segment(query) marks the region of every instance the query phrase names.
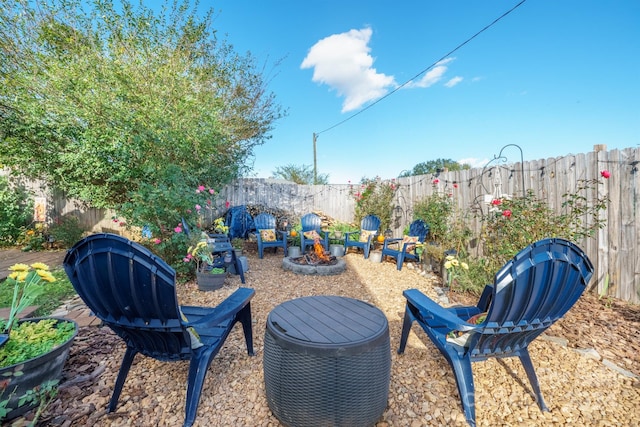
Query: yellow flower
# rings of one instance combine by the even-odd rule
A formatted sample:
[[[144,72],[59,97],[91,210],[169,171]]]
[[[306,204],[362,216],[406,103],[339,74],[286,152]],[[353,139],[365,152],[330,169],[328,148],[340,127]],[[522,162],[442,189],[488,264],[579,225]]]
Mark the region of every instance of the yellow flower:
[[[29,266],[25,264],[17,263],[10,267],[9,266],[9,270],[17,272],[25,272],[29,270]]]
[[[451,260],[447,260],[444,264],[445,269],[450,270],[453,265]],[[448,256],[447,258],[449,258]]]
[[[17,280],[17,278],[19,274],[18,272],[13,272],[8,275],[8,278],[15,280]]]
[[[40,262],[35,262],[37,263],[31,264],[31,266],[32,268],[38,270],[49,270],[49,266],[45,264]]]
[[[464,262],[462,262],[461,265],[462,268],[466,270],[470,269],[469,268],[468,264]]]
[[[56,280],[54,276],[48,271],[44,270],[36,270],[37,273],[40,278],[45,281],[50,282],[55,282]]]
[[[18,273],[16,280],[20,282],[24,282],[25,281],[28,274],[28,272],[21,272],[23,271],[19,272]]]

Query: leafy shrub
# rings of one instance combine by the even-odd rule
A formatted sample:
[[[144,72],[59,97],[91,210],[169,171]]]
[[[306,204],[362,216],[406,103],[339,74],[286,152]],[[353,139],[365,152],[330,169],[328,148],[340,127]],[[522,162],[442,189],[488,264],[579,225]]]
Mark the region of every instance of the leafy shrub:
[[[426,197],[415,204],[414,209],[414,219],[421,219],[430,226],[426,241],[441,246],[443,250],[447,250],[454,249],[461,257],[466,253],[469,240],[472,236],[472,232],[466,224],[464,216],[454,205],[452,196],[448,194],[436,193]]]
[[[608,198],[597,199],[592,206],[587,205],[586,193],[592,191],[595,186],[600,184],[599,180],[581,181],[575,192],[563,194],[562,213],[558,214],[544,202],[540,200],[530,190],[524,197],[509,199],[492,200],[490,212],[483,219],[484,224],[480,240],[482,244],[482,257],[467,260],[470,267],[469,272],[458,280],[463,289],[481,290],[485,284],[493,282],[493,276],[506,262],[531,243],[546,238],[561,237],[579,244],[584,239],[593,236],[597,230],[605,226],[605,220],[601,219],[599,213],[607,208]]]
[[[381,221],[381,229],[384,230],[390,227],[392,214],[394,207],[393,201],[397,187],[395,180],[388,181],[381,181],[379,177],[372,179],[362,178],[359,188],[355,189],[352,185],[349,193],[355,198],[356,204],[354,217],[357,224],[367,215],[376,215]]]
[[[67,215],[63,217],[54,219],[53,224],[49,226],[48,233],[58,242],[62,243],[65,247],[69,248],[71,247],[82,238],[84,231],[77,216],[73,215]]]
[[[44,227],[42,223],[35,223],[32,228],[21,227],[19,231],[20,233],[15,243],[21,247],[22,251],[39,251],[45,249],[47,240],[44,230]]]
[[[32,220],[33,200],[28,192],[23,186],[11,184],[8,178],[4,176],[0,176],[0,246],[10,246],[15,245],[21,231],[25,229]]]

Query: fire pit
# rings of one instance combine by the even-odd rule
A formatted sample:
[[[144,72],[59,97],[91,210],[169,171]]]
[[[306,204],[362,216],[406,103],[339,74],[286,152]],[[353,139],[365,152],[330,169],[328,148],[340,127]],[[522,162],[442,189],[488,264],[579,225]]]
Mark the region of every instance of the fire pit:
[[[342,259],[340,259],[325,252],[323,246],[318,242],[314,243],[313,251],[308,252],[299,257],[287,257],[283,259],[283,268],[298,274],[311,275],[315,274],[320,275],[336,275],[342,273],[346,268],[346,262]]]

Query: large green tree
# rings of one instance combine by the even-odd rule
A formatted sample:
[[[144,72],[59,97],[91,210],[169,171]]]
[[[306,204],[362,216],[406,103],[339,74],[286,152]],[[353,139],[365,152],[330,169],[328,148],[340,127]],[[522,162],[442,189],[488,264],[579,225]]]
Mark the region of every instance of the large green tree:
[[[329,176],[328,174],[318,174],[316,179],[314,181],[314,171],[310,165],[300,165],[288,164],[288,165],[276,167],[276,170],[272,172],[273,178],[280,178],[291,181],[297,184],[304,185],[324,185],[328,184]]]
[[[238,55],[226,41],[219,39],[212,27],[213,10],[201,11],[197,2],[169,0],[150,8],[124,0],[3,0],[0,8],[0,163],[29,178],[39,178],[94,207],[115,209],[123,213],[132,224],[157,226],[188,208],[192,200],[188,197],[198,185],[217,188],[250,169],[254,147],[266,142],[274,124],[284,113],[266,87],[265,76],[250,54]]]
[[[420,175],[432,174],[447,169],[450,171],[457,171],[470,168],[469,164],[461,164],[451,159],[447,159],[439,158],[441,159],[431,160],[426,162],[422,162],[415,165],[412,170],[402,172],[398,177],[406,177]]]

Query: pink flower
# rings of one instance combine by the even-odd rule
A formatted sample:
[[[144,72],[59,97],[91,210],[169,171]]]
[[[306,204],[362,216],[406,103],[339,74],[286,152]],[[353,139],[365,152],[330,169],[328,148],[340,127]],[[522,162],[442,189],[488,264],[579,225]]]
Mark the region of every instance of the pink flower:
[[[215,195],[215,190],[210,188],[209,191],[209,193],[213,195],[214,193]]]
[[[206,189],[205,186],[201,185],[197,188],[198,192],[206,191],[204,190]]]
[[[157,245],[161,243],[163,241],[159,238],[155,238],[154,241],[155,244]]]
[[[227,200],[225,203],[225,207],[228,209],[230,206],[230,202]]]
[[[201,210],[201,206],[198,204],[196,204],[195,207],[196,211],[200,212],[199,211]]]
[[[183,231],[181,227],[179,226],[178,226],[174,228],[174,232],[177,233],[181,233]]]
[[[510,210],[504,210],[502,213],[503,216],[507,218],[510,218],[512,214],[512,211]]]
[[[190,260],[188,257],[184,257],[186,258],[183,258],[183,262],[187,263],[191,261]]]
[[[491,202],[492,205],[497,206],[501,204],[501,200],[499,199],[493,199]]]
[[[600,172],[601,176],[606,179],[608,179],[610,176],[611,175],[609,171],[608,170],[604,170]]]
[[[436,178],[437,179],[435,179],[431,182],[435,185],[437,185],[440,181],[440,180]]]
[[[189,209],[188,208],[186,212],[189,214],[193,212]]]

